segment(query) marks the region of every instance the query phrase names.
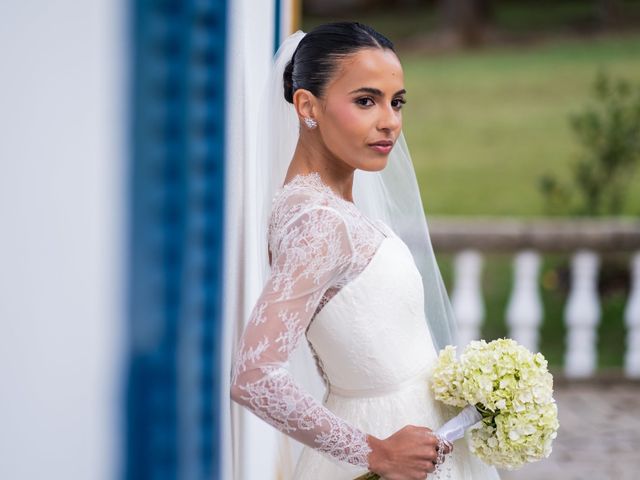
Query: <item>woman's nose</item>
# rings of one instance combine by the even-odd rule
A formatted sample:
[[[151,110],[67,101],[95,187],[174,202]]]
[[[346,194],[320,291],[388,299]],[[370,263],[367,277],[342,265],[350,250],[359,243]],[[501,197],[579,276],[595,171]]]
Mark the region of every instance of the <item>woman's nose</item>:
[[[401,119],[400,112],[395,110],[391,105],[387,107],[382,109],[379,120],[378,125],[378,129],[387,129],[392,131],[397,129],[401,124]]]

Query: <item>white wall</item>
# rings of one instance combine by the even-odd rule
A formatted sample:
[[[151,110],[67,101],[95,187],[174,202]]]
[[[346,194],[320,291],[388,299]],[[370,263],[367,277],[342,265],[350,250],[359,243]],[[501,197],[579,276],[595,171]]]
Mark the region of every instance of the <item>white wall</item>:
[[[98,480],[115,477],[120,464],[118,446],[120,380],[119,375],[123,333],[123,243],[125,151],[123,147],[125,32],[123,2],[108,0],[52,1],[4,0],[0,5],[0,269],[0,478],[15,480],[31,479]]]

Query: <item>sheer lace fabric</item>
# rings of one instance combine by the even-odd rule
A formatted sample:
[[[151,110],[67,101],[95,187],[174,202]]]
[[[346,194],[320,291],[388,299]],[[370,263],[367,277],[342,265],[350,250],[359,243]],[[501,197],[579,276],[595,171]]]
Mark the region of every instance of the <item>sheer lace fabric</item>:
[[[383,223],[374,223],[363,215],[354,204],[344,199],[321,180],[319,173],[297,175],[274,195],[268,234],[268,242],[271,255],[271,273],[253,309],[237,348],[232,371],[232,398],[276,428],[308,446],[337,460],[368,468],[369,447],[366,441],[366,433],[338,417],[297,384],[286,369],[288,359],[314,318],[331,297],[363,271],[388,233]],[[316,362],[322,375],[322,366],[316,355]]]

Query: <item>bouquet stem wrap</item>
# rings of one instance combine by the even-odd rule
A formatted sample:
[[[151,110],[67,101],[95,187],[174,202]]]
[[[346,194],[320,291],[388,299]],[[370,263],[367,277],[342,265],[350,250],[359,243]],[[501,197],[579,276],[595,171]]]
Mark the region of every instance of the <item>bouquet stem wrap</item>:
[[[459,413],[435,431],[435,434],[443,438],[451,443],[463,437],[466,430],[468,428],[475,424],[483,418],[482,414],[478,410],[474,405],[468,405]]]

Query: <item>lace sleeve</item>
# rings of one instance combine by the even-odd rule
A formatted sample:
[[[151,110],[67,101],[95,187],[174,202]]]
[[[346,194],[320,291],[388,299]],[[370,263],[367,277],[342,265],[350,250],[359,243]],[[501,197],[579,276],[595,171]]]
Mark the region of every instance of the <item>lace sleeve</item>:
[[[317,206],[304,210],[278,229],[277,239],[270,276],[251,314],[239,343],[233,366],[231,389],[232,399],[287,435],[335,459],[368,468],[368,455],[371,450],[366,440],[366,434],[335,415],[295,382],[286,368],[288,358],[304,333],[325,291],[346,272],[351,262],[353,250],[346,223],[339,212],[329,207]]]

